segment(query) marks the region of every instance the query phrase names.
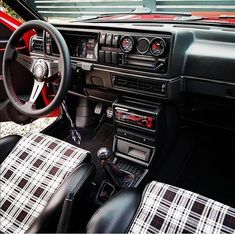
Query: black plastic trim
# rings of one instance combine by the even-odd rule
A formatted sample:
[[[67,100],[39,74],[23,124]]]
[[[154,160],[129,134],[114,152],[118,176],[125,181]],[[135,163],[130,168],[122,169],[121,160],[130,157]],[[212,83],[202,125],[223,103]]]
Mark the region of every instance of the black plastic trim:
[[[9,6],[22,17],[25,21],[34,20],[36,19],[45,21],[45,19],[28,5],[25,1],[21,0],[14,0],[16,1],[8,0],[4,0],[8,6]]]

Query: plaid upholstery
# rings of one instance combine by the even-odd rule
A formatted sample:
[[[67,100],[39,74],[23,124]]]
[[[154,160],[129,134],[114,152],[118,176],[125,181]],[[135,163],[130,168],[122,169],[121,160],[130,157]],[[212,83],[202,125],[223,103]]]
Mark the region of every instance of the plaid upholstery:
[[[0,199],[0,233],[24,233],[43,210],[49,200],[62,183],[69,175],[85,158],[88,152],[52,137],[41,134],[30,133],[23,137],[18,143],[2,164],[0,174],[0,186],[1,190]]]
[[[151,182],[146,188],[142,200],[142,202],[130,228],[128,233],[204,233],[235,233],[235,209],[205,197],[189,191],[165,184],[157,182]]]

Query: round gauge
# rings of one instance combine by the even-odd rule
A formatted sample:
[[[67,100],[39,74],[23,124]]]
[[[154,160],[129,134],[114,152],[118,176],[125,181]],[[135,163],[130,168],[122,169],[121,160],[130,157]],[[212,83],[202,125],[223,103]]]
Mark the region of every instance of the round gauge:
[[[137,46],[137,50],[140,54],[144,54],[148,52],[150,45],[150,43],[148,39],[146,38],[140,38],[138,41]]]
[[[165,41],[161,38],[157,38],[153,39],[150,45],[150,52],[153,53],[151,54],[155,56],[159,56],[161,55],[165,52],[166,46],[166,45]]]
[[[134,44],[134,39],[130,36],[123,36],[120,41],[120,49],[125,53],[129,53],[133,50]]]

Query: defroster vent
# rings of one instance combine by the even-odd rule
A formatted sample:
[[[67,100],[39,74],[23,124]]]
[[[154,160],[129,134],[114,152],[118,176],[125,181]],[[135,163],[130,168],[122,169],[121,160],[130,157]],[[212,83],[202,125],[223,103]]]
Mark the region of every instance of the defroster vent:
[[[130,90],[135,91],[133,90],[139,91],[145,93],[151,93],[151,94],[164,96],[166,95],[167,83],[168,82],[163,81],[155,80],[140,78],[131,77],[125,76],[121,76],[113,75],[113,83],[114,87],[125,90]]]

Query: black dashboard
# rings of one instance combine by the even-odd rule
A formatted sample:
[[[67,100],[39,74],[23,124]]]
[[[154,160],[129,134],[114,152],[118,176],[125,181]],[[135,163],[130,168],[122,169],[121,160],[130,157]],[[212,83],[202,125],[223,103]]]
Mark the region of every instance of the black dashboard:
[[[84,23],[77,24],[55,25],[60,31],[64,37],[68,45],[70,51],[71,59],[74,65],[83,71],[87,85],[92,88],[102,88],[141,95],[156,97],[162,100],[171,100],[179,96],[182,92],[197,93],[228,98],[232,99],[235,98],[235,81],[234,77],[235,71],[235,29],[230,28],[210,26],[161,24],[137,24],[131,23],[122,25],[113,23],[112,24],[98,23],[94,24]],[[32,53],[39,53],[34,48],[35,44],[42,43],[41,51],[47,56],[57,56],[58,52],[52,38],[45,33],[43,38],[34,38],[32,47]],[[76,85],[71,88],[72,93],[77,93]],[[38,39],[40,42],[35,43]]]
[[[153,72],[163,74],[167,73],[167,60],[169,56],[169,52],[171,47],[171,35],[166,34],[148,34],[144,36],[140,33],[132,33],[111,31],[98,33],[80,32],[68,32],[63,29],[62,33],[69,48],[71,58],[89,61],[94,61],[100,64],[118,66]],[[49,38],[47,38],[47,48],[46,54],[57,55],[58,51],[54,41]]]
[[[218,26],[185,24],[158,24],[130,23],[122,24],[114,23],[110,24],[100,23],[91,24],[87,23],[75,23],[73,24],[55,25],[64,37],[69,49],[72,65],[72,80],[67,101],[70,107],[76,114],[76,123],[93,122],[96,116],[100,115],[99,124],[103,122],[103,117],[112,120],[114,137],[112,146],[117,166],[121,168],[130,168],[130,162],[143,167],[136,180],[136,185],[147,174],[151,164],[156,159],[161,167],[164,163],[163,158],[168,159],[174,155],[180,155],[182,151],[171,154],[170,149],[179,150],[178,146],[186,149],[183,154],[191,156],[188,152],[195,151],[194,138],[200,138],[200,131],[194,133],[191,125],[213,127],[235,131],[234,119],[235,115],[235,28]],[[31,42],[31,53],[53,59],[58,56],[58,51],[52,37],[45,32],[42,36],[32,37]],[[176,157],[173,162],[173,167],[178,164],[180,157]],[[187,141],[182,143],[181,131]],[[211,140],[206,135],[206,143]],[[185,162],[185,157],[180,164]],[[88,101],[91,107],[88,109]]]

